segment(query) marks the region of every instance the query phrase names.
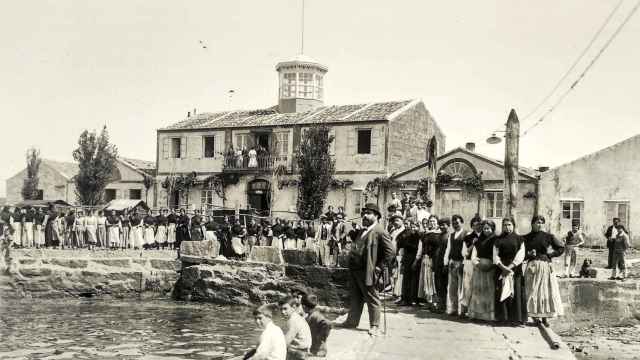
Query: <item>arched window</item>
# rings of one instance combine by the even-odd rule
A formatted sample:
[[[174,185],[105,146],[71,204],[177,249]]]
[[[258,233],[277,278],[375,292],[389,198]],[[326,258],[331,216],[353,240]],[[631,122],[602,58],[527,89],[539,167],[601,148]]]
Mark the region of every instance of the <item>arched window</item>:
[[[468,162],[464,161],[454,160],[445,165],[441,170],[451,177],[452,180],[460,180],[465,178],[469,178],[475,175],[475,169]]]

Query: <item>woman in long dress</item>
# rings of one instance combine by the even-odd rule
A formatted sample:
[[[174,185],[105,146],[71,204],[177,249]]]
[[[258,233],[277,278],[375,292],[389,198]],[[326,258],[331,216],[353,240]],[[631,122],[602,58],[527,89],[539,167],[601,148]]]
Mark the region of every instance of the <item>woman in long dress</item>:
[[[522,266],[525,255],[525,250],[524,239],[515,232],[515,220],[511,217],[507,217],[502,220],[502,233],[496,240],[494,244],[494,263],[497,267],[497,288],[495,314],[496,320],[514,325],[523,325],[527,322],[526,300],[524,292],[524,278]]]
[[[477,214],[471,219],[470,223],[472,231],[465,236],[462,250],[462,254],[464,258],[463,263],[463,286],[461,300],[460,299],[461,304],[462,314],[467,315],[469,303],[470,303],[472,282],[473,270],[474,266],[471,259],[473,248],[479,239],[482,232],[482,220]]]
[[[120,234],[122,228],[121,225],[120,218],[116,214],[115,210],[112,210],[109,216],[106,218],[107,236],[109,244],[109,247],[113,249],[117,249],[121,247],[121,243]]]
[[[438,226],[438,217],[435,215],[431,215],[428,220],[426,231],[422,233],[416,257],[420,266],[418,294],[418,298],[427,302],[428,305],[434,305],[436,292],[432,260],[429,255],[432,244],[437,241],[440,236],[440,230]]]
[[[121,237],[122,249],[126,249],[130,248],[130,231],[131,227],[129,214],[127,209],[124,209],[122,214],[120,217],[121,224],[122,228]]]
[[[23,209],[24,222],[23,241],[23,247],[30,248],[34,246],[33,226],[35,217],[35,211],[33,208]]]
[[[402,216],[395,214],[389,219],[389,224],[391,227],[390,235],[393,247],[396,251],[396,265],[392,273],[393,295],[398,298],[397,303],[402,302],[402,286],[403,278],[402,263],[404,255],[404,249],[398,246],[398,238],[405,230],[405,228]]]
[[[406,306],[418,305],[419,274],[418,261],[416,257],[421,239],[418,223],[412,221],[407,228],[397,237],[397,246],[403,253],[400,265],[402,275],[401,278],[402,283],[401,288],[401,297],[402,303]]]
[[[205,240],[213,242],[213,246],[214,250],[212,257],[217,257],[220,253],[220,244],[217,237],[216,233],[218,230],[218,225],[214,220],[213,216],[205,216],[205,225],[204,223],[205,231]]]
[[[155,234],[156,218],[152,214],[152,210],[149,210],[143,221],[144,229],[144,233],[143,237],[144,241],[144,245],[143,245],[145,249],[150,249],[154,245],[155,241]]]
[[[23,243],[23,224],[24,216],[20,208],[16,207],[11,217],[10,224],[14,231],[13,238],[13,243],[22,247]]]
[[[132,248],[135,249],[139,249],[143,247],[144,243],[143,229],[142,218],[138,213],[134,211],[130,218],[131,229],[130,230],[129,240]]]
[[[200,241],[204,240],[204,233],[202,227],[203,224],[202,217],[199,210],[195,210],[195,214],[194,215],[191,219],[190,227],[191,235],[191,241]]]
[[[185,209],[180,209],[180,216],[178,217],[178,221],[176,229],[176,241],[175,246],[179,249],[182,241],[191,241],[190,228],[190,220],[186,213]]]
[[[44,224],[45,222],[45,247],[50,248],[56,248],[60,246],[61,232],[61,228],[60,223],[59,214],[55,207],[51,207],[48,211],[48,213],[45,217]]]
[[[176,240],[176,232],[177,216],[175,213],[175,209],[171,209],[169,214],[167,217],[168,224],[167,235],[167,243],[169,248],[173,250]]]
[[[90,215],[85,218],[85,223],[86,245],[90,250],[94,250],[97,243],[97,218],[95,209],[90,211]]]
[[[45,223],[44,221],[46,216],[43,212],[41,208],[38,208],[34,219],[34,241],[36,248],[40,248],[45,246],[45,240],[44,231]]]
[[[168,222],[167,213],[167,209],[161,209],[160,213],[156,219],[157,223],[155,238],[155,242],[157,247],[164,249],[166,245],[167,241]]]
[[[65,228],[65,232],[63,244],[62,243],[62,248],[73,248],[76,243],[77,245],[77,236],[76,232],[77,222],[76,215],[74,210],[70,210],[66,217],[64,218]]]
[[[495,223],[489,219],[482,222],[482,233],[479,240],[473,248],[471,260],[474,265],[470,302],[468,312],[469,317],[475,319],[489,321],[495,321],[495,300],[496,292],[495,281],[496,267],[493,262],[493,254],[495,239]]]
[[[305,231],[306,235],[305,246],[306,249],[311,249],[317,252],[317,247],[315,243],[315,238],[316,234],[315,229],[312,222],[308,221],[307,221],[305,222],[304,223]]]
[[[257,157],[257,153],[254,146],[249,150],[248,154],[249,156],[249,160],[248,167],[250,168],[254,168],[258,166]]]
[[[540,215],[532,217],[531,226],[532,231],[524,236],[525,252],[526,250],[525,259],[528,260],[525,272],[525,291],[527,299],[526,306],[528,315],[537,323],[541,322],[548,327],[548,318],[563,315],[563,309],[558,285],[556,276],[553,271],[551,260],[554,257],[562,255],[564,251],[564,244],[553,235],[542,230],[546,218]]]
[[[75,247],[78,248],[83,248],[85,244],[85,215],[84,210],[79,210],[76,218],[75,237],[75,242],[76,240]]]
[[[108,248],[107,238],[106,223],[106,218],[104,215],[102,210],[98,210],[97,223],[97,239],[98,247]]]

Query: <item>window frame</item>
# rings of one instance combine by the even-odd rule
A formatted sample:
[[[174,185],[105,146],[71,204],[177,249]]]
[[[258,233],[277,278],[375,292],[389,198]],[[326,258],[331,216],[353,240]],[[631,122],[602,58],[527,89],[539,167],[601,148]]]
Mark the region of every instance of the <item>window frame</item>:
[[[104,192],[104,198],[106,202],[117,199],[117,190],[115,189],[105,189]],[[108,201],[107,198],[108,198],[107,193],[111,193],[113,194],[113,198],[112,196]]]
[[[202,138],[202,145],[203,155],[202,153],[203,158],[210,159],[218,157],[217,156],[215,149],[216,151],[216,136],[214,135],[203,135]],[[212,156],[207,156],[207,141],[209,138],[213,142],[212,147]]]
[[[502,218],[504,215],[504,191],[485,191],[485,217],[495,219]],[[498,200],[498,194],[502,198]]]
[[[142,189],[128,189],[128,199],[131,200],[142,200]],[[136,191],[137,191],[139,195],[139,197],[137,198],[133,197],[132,194]]]
[[[560,200],[560,220],[567,220],[572,223],[576,219],[582,224],[584,220],[584,201],[580,200]],[[569,208],[565,210],[565,205]],[[576,211],[578,215],[576,218]]]
[[[613,217],[609,213],[608,209],[607,209],[610,204],[612,204],[615,206],[614,217],[620,218],[620,222],[629,232],[630,228],[629,224],[631,219],[630,216],[630,200],[604,200],[605,210],[605,216],[608,219],[605,219],[605,223],[610,223]],[[620,205],[624,205],[626,208],[624,217],[620,216]]]
[[[182,154],[182,137],[170,137],[171,141],[170,158],[177,159],[178,159],[182,158],[184,154]]]
[[[357,216],[361,215],[361,210],[363,206],[364,198],[363,199],[364,190],[362,189],[352,189],[352,196],[353,196],[352,200],[354,201],[353,206],[353,214]]]
[[[356,131],[356,154],[359,155],[370,155],[372,152],[372,146],[373,129],[371,128],[357,128]],[[368,152],[360,152],[360,140],[361,140],[360,136],[361,132],[365,132],[366,131],[370,132],[369,133],[369,137]]]

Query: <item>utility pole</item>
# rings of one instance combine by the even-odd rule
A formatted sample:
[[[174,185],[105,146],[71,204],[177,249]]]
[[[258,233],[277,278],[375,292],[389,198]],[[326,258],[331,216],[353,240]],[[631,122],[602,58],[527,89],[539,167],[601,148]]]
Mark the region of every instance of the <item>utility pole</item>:
[[[517,115],[514,109],[511,109],[506,125],[505,142],[505,150],[504,173],[505,177],[504,184],[504,199],[506,206],[506,216],[511,216],[515,219],[517,217],[518,199],[518,191],[517,187],[518,183],[519,145],[520,125]]]

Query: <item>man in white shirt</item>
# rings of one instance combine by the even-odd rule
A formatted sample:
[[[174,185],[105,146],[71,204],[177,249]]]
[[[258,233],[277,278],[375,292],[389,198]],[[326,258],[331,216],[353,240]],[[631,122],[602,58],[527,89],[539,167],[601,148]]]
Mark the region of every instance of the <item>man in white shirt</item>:
[[[262,360],[286,360],[287,354],[287,347],[285,337],[281,329],[272,322],[272,312],[266,305],[262,305],[253,312],[256,323],[263,331],[260,337],[260,343],[255,351],[251,351],[244,355],[243,359]]]
[[[418,224],[422,224],[423,219],[428,219],[431,215],[427,209],[425,204],[424,201],[420,200],[416,203],[418,208],[416,214],[417,219],[416,220]]]
[[[312,341],[311,332],[307,321],[301,316],[297,310],[300,305],[295,297],[288,297],[280,302],[281,311],[284,317],[288,319],[287,324],[288,328],[285,336],[287,348],[287,360],[303,360],[307,358]]]

